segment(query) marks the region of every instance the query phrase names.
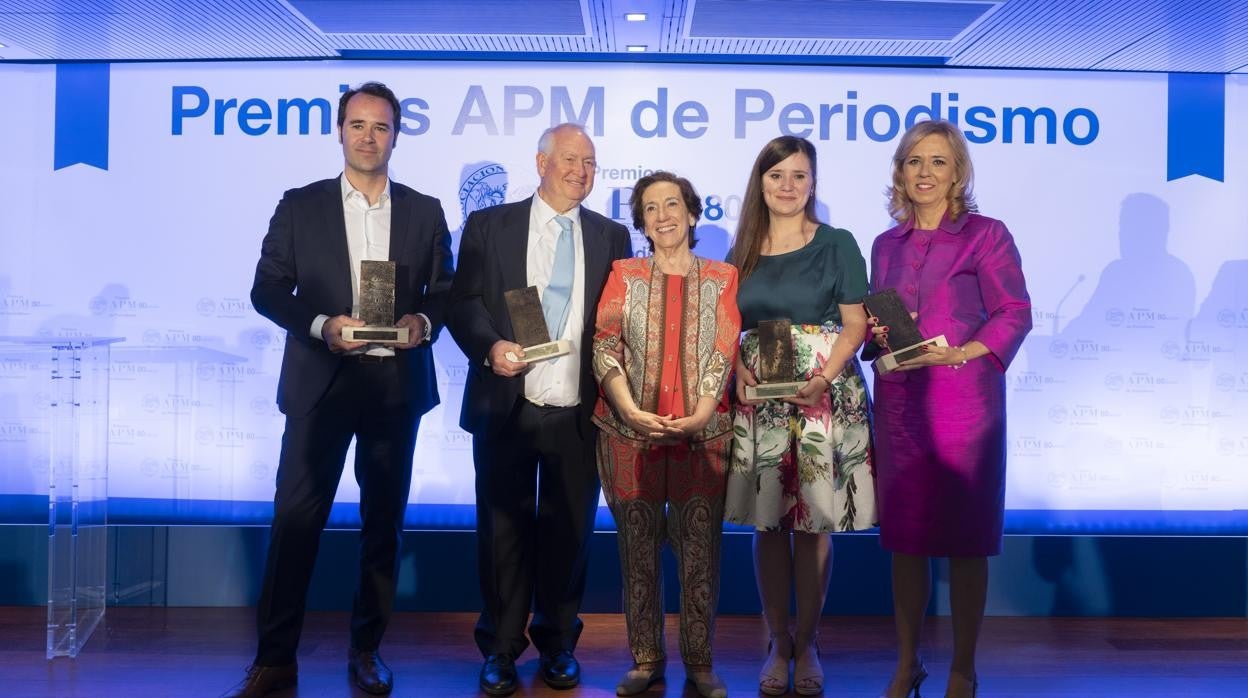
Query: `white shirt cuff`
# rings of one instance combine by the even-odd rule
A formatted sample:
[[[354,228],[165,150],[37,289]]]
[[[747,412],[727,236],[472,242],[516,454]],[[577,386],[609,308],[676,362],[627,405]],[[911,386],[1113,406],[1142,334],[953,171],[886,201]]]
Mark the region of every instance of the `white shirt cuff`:
[[[330,317],[322,314],[317,316],[314,320],[311,326],[310,334],[313,338],[324,341],[323,340],[322,330],[324,325]]]

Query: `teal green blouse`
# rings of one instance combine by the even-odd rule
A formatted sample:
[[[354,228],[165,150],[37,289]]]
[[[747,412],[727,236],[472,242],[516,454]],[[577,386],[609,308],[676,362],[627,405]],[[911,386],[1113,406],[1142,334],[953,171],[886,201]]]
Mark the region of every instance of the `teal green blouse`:
[[[820,224],[810,242],[799,249],[777,255],[761,256],[752,274],[740,283],[737,302],[742,315],[742,330],[753,329],[760,320],[789,319],[795,324],[841,324],[839,305],[857,304],[868,292],[866,264],[857,242],[849,231]]]

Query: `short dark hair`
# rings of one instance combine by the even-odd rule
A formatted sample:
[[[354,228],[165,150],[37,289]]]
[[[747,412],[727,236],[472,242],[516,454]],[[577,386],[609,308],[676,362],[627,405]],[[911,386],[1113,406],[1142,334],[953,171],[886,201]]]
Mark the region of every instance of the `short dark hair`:
[[[345,122],[347,104],[352,97],[361,93],[386,100],[391,106],[393,117],[392,124],[394,133],[397,135],[399,129],[400,111],[400,104],[394,92],[383,83],[374,81],[368,81],[348,90],[341,95],[337,115],[337,125],[340,130]]]
[[[631,210],[633,226],[639,232],[645,233],[644,209],[642,198],[646,190],[651,186],[660,182],[674,183],[678,187],[688,212],[695,218],[694,225],[690,227],[689,241],[690,250],[695,247],[697,241],[695,233],[697,222],[700,218],[703,209],[700,197],[689,180],[667,171],[659,170],[643,177],[637,181],[633,188],[629,203]],[[647,242],[653,251],[653,244],[647,236]]]

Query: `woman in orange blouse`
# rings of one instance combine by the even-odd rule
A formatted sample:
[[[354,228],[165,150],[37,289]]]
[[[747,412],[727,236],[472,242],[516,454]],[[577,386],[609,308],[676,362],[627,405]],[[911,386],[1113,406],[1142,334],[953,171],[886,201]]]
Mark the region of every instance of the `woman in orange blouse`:
[[[680,651],[687,678],[702,696],[726,696],[726,687],[712,670],[711,643],[718,595],[721,531],[732,420],[725,388],[734,361],[741,320],[736,304],[737,276],[735,266],[694,256],[694,228],[701,212],[700,198],[687,180],[660,170],[636,183],[630,202],[634,226],[648,237],[653,256],[615,261],[598,307],[592,364],[604,396],[596,405],[594,421],[600,426],[596,456],[604,493],[617,524],[628,641],[635,664],[617,686],[617,695],[639,694],[663,677],[666,663],[660,551],[666,538],[677,556],[681,590]]]

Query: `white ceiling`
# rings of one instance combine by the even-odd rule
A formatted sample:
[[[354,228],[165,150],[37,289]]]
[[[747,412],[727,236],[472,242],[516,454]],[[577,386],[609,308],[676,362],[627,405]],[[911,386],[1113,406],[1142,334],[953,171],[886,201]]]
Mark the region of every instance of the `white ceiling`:
[[[351,58],[425,59],[429,58],[759,62],[870,65],[913,65],[1131,71],[1248,73],[1248,2],[1241,0],[419,0],[46,0],[42,2],[0,1],[0,59],[15,61],[133,61]],[[625,13],[645,12],[645,21],[626,21]]]

